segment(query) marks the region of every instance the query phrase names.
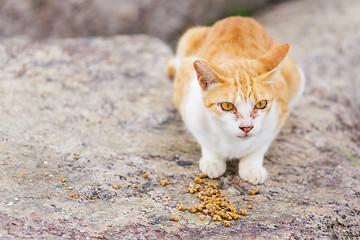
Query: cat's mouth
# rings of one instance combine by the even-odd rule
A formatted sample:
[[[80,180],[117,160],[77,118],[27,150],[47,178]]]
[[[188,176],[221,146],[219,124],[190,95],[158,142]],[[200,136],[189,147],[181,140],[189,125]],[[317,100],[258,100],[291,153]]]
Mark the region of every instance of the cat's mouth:
[[[245,135],[243,136],[237,136],[237,138],[246,139],[247,138],[249,138],[254,135]]]

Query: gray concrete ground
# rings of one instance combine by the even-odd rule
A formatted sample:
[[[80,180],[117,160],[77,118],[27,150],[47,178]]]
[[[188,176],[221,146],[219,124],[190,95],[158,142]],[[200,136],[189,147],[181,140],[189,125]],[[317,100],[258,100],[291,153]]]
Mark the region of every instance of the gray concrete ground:
[[[360,239],[360,180],[359,117],[360,55],[359,48],[360,4],[355,1],[322,0],[318,1],[303,0],[287,2],[256,16],[280,42],[290,42],[292,54],[306,72],[307,84],[305,94],[266,156],[265,165],[269,173],[269,179],[259,187],[260,194],[249,195],[251,185],[240,180],[237,174],[237,162],[230,163],[225,175],[216,180],[231,202],[239,208],[246,208],[250,203],[254,208],[248,211],[249,215],[235,221],[228,227],[208,217],[202,222],[197,214],[177,211],[176,206],[180,204],[188,207],[199,203],[196,197],[187,192],[187,188],[198,171],[199,147],[186,131],[172,103],[172,84],[166,75],[164,64],[172,54],[168,46],[159,40],[145,36],[124,36],[109,38],[58,40],[36,43],[18,39],[10,39],[0,42],[0,79],[0,239],[312,239]],[[165,186],[158,185],[161,179],[167,179],[171,185]],[[171,220],[172,213],[180,217],[178,222]],[[142,170],[148,174],[147,179],[142,176]]]

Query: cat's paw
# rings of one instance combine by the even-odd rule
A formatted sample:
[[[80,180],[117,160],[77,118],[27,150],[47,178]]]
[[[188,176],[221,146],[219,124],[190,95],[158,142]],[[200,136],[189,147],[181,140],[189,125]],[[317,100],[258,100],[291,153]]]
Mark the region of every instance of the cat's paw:
[[[260,184],[262,184],[266,179],[268,175],[267,171],[264,167],[248,166],[244,166],[239,169],[239,174],[240,176],[243,180],[255,185]]]
[[[207,174],[209,178],[216,178],[220,176],[225,173],[226,169],[226,161],[218,159],[206,158],[202,157],[200,160],[199,165],[200,169],[203,173]]]

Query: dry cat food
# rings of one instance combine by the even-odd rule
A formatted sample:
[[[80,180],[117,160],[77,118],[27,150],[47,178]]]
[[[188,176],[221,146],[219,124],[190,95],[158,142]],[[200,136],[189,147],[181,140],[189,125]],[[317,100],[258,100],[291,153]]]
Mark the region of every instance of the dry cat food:
[[[247,216],[248,215],[247,211],[243,209],[239,209],[239,212],[243,215]]]
[[[143,178],[147,178],[148,177],[148,173],[147,175],[145,171],[142,171],[142,174]]]
[[[200,178],[202,178],[200,179],[207,177],[207,174],[203,173],[201,173],[196,176]]]
[[[203,183],[204,180],[198,177],[196,177],[194,181],[199,184]]]
[[[177,221],[175,222],[179,221],[179,218],[173,214],[172,214],[171,218],[173,219],[171,220]]]
[[[192,213],[200,212],[204,214],[212,217],[213,221],[220,221],[224,220],[224,225],[229,227],[230,225],[229,221],[239,219],[241,214],[246,216],[248,214],[246,210],[242,209],[237,210],[235,206],[231,205],[227,197],[218,188],[218,183],[214,182],[206,182],[202,185],[206,176],[207,175],[202,173],[196,176],[197,177],[193,180],[198,184],[192,185],[187,190],[192,194],[196,194],[197,198],[203,201],[201,205],[196,206],[192,206],[187,209]],[[179,206],[176,208],[180,211],[183,211],[184,206]],[[203,221],[205,218],[205,216],[200,216],[200,220]]]
[[[164,179],[165,180],[161,180],[160,183],[161,186],[165,186],[170,184],[168,180]]]
[[[252,190],[249,190],[249,193],[250,195],[254,195],[259,193],[259,189],[256,188]]]
[[[78,199],[80,196],[80,194],[76,194],[72,193],[71,196],[73,198]]]
[[[184,211],[187,209],[183,206],[179,205],[178,207],[177,205],[177,209],[180,211]]]

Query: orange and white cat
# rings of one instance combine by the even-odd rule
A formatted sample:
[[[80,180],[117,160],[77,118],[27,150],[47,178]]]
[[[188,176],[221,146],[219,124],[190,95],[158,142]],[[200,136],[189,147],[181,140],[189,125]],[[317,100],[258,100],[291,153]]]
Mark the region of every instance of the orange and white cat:
[[[242,179],[253,184],[263,183],[267,177],[267,172],[263,165],[264,156],[289,114],[289,110],[302,93],[304,82],[304,76],[288,53],[289,49],[289,44],[278,44],[257,21],[251,18],[239,17],[230,17],[217,22],[212,27],[195,27],[188,30],[181,38],[178,44],[176,56],[168,66],[169,74],[175,75],[174,86],[174,92],[175,104],[183,119],[186,126],[201,146],[202,154],[200,161],[200,170],[211,178],[217,178],[225,172],[227,160],[240,159],[239,168],[239,174]]]

